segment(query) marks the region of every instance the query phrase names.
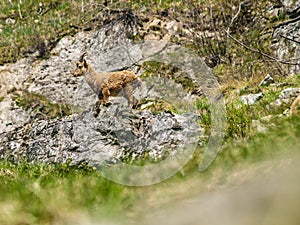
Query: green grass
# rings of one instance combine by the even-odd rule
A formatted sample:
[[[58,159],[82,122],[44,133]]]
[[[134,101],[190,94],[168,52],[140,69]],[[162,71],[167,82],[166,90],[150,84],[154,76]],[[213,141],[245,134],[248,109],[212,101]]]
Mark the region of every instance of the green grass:
[[[251,125],[253,120],[258,120],[266,116],[271,115],[275,116],[283,112],[285,108],[283,107],[275,107],[267,106],[272,102],[279,96],[279,92],[275,92],[271,90],[266,92],[262,99],[253,105],[246,105],[237,100],[232,101],[228,101],[225,107],[226,109],[227,124],[226,129],[226,139],[240,139],[248,137],[250,133],[251,129]],[[195,106],[200,116],[200,122],[201,126],[205,128],[207,134],[209,134],[211,125],[210,104],[206,98],[200,98],[195,102]]]
[[[141,6],[149,8],[153,7],[157,10],[163,9],[173,3],[173,1],[162,1],[161,5],[158,1],[109,1],[107,6],[103,6],[104,0],[94,0],[83,1],[79,0],[45,0],[43,1],[35,0],[10,1],[6,0],[0,2],[0,65],[5,63],[12,62],[31,53],[38,51],[40,57],[47,57],[49,52],[62,37],[66,35],[71,35],[79,31],[76,27],[80,30],[91,26],[91,19],[97,16],[102,10],[109,8],[112,9],[123,9],[130,8],[136,10],[140,10]],[[97,26],[104,21],[95,22]]]
[[[59,104],[57,103],[53,103],[46,98],[45,96],[32,92],[30,92],[26,90],[20,92],[20,91],[13,90],[14,95],[13,99],[19,107],[21,107],[25,110],[32,110],[32,114],[35,114],[38,118],[43,119],[47,119],[60,118],[64,116],[72,114],[72,109],[70,105]]]
[[[238,138],[246,138],[249,132],[252,119],[253,114],[251,113],[254,111],[252,107],[238,102],[234,102],[226,105],[227,114],[227,120],[226,137],[235,139]]]
[[[66,33],[71,33],[69,26],[70,23],[78,23],[78,21],[83,15],[74,14],[77,16],[67,17],[76,11],[76,5],[71,5],[69,1],[63,1],[51,0],[43,1],[43,5],[40,12],[39,3],[42,1],[32,0],[25,0],[23,1],[12,1],[12,5],[6,1],[2,1],[0,4],[0,23],[3,27],[3,31],[0,34],[0,51],[1,55],[0,60],[0,64],[13,61],[28,54],[38,50],[42,58],[58,39],[56,38],[61,36]],[[7,23],[8,19],[12,19],[14,23]]]
[[[68,217],[76,216],[77,210],[79,210],[83,213],[88,212],[96,215],[109,217],[129,209],[133,202],[134,196],[130,189],[104,179],[97,172],[90,168],[74,168],[67,164],[63,165],[36,165],[25,163],[15,164],[1,161],[0,164],[0,206],[1,210],[0,217],[0,224],[61,224],[62,221],[70,219]]]
[[[88,27],[90,19],[95,16],[104,8],[102,4],[104,1],[89,1],[73,0],[75,1],[68,0],[64,1],[60,0],[47,0],[43,1],[35,0],[11,1],[11,5],[7,0],[0,2],[0,25],[2,28],[2,32],[0,32],[0,65],[8,62],[12,62],[33,52],[38,51],[39,53],[39,57],[47,57],[50,51],[63,36],[73,34],[77,32],[76,27]],[[11,23],[6,22],[9,20],[15,21]],[[40,7],[40,2],[43,5]]]
[[[290,76],[286,78],[280,78],[282,79],[278,80],[284,84],[284,87],[300,87],[300,74],[295,74],[294,76]]]
[[[247,138],[251,133],[253,120],[258,120],[264,122],[268,126],[271,124],[277,124],[276,119],[289,108],[291,103],[285,103],[280,106],[277,106],[273,104],[283,90],[289,87],[299,87],[300,78],[299,74],[285,79],[280,79],[275,83],[279,84],[281,83],[284,85],[261,87],[250,82],[242,88],[237,91],[235,89],[226,91],[225,95],[226,103],[226,112],[227,122],[225,139],[240,139]],[[209,132],[211,123],[210,114],[210,106],[206,98],[200,98],[195,101],[195,106],[198,111],[201,118],[200,124]],[[262,98],[252,105],[246,105],[237,100],[240,96],[252,93],[259,93],[263,93]]]
[[[210,110],[210,106],[209,102],[207,98],[199,98],[195,103],[195,107],[197,111],[200,116],[200,122],[201,126],[205,128],[206,133],[209,133],[210,129],[211,121]]]
[[[271,127],[267,133],[259,133],[252,135],[245,141],[232,141],[225,144],[216,162],[216,167],[218,164],[218,162],[224,163],[223,159],[226,159],[226,165],[228,168],[232,167],[236,164],[250,164],[257,163],[262,161],[269,160],[283,156],[291,155],[296,151],[299,155],[300,144],[299,140],[300,136],[300,121],[298,117],[287,118],[278,119],[276,127]]]

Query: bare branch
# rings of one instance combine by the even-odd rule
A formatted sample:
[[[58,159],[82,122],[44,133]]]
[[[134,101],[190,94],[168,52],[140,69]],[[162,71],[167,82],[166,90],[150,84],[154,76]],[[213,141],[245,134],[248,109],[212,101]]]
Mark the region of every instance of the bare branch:
[[[228,34],[230,29],[230,28],[232,25],[234,21],[238,16],[240,14],[241,8],[242,5],[248,2],[248,0],[246,1],[244,1],[239,4],[238,12],[237,12],[231,20],[231,21],[227,29]]]
[[[18,4],[18,11],[20,19],[23,20],[23,16],[22,16],[20,4]]]
[[[300,44],[300,41],[295,40],[291,38],[285,36],[281,34],[279,36],[290,41],[294,42],[298,44]]]
[[[246,45],[235,38],[231,35],[225,30],[225,31],[229,37],[237,43],[239,44],[246,49],[261,55],[268,58],[272,60],[283,64],[294,65],[300,65],[300,63],[298,62],[293,62],[289,61],[281,60],[277,58],[263,52],[261,50],[252,48]],[[297,59],[292,59],[295,60],[299,60]]]
[[[300,20],[300,16],[299,16],[295,18],[290,20],[285,21],[275,26],[274,29],[278,28],[282,26],[288,25],[288,24],[296,22]]]
[[[240,3],[239,6],[237,13],[233,16],[229,25],[228,26],[226,33],[227,33],[226,42],[226,50],[228,53],[228,57],[230,64],[232,60],[229,46],[229,41],[228,41],[229,39],[230,29],[232,25],[234,22],[234,21],[238,16],[240,14],[242,5],[246,3],[247,2],[249,1],[244,1]]]

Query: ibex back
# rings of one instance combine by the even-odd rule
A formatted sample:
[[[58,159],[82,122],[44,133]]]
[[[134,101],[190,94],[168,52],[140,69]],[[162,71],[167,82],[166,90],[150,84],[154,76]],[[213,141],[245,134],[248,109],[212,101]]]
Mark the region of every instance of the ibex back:
[[[139,82],[141,82],[137,76],[133,73],[126,70],[114,72],[96,72],[92,66],[86,61],[85,57],[86,53],[84,53],[76,64],[77,67],[73,73],[74,76],[79,76],[84,75],[87,82],[92,89],[97,95],[99,99],[98,105],[107,105],[109,102],[109,96],[116,96],[123,92],[125,97],[128,102],[128,106],[133,108],[137,106],[137,101],[132,94],[133,88],[130,82],[136,80]]]

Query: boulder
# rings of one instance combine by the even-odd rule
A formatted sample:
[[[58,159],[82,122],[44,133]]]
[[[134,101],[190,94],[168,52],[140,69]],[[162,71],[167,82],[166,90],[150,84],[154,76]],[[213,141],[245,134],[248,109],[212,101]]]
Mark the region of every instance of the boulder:
[[[283,90],[282,91],[278,97],[275,101],[271,103],[271,106],[274,106],[279,107],[284,104],[290,104],[293,100],[294,99],[300,94],[300,88],[287,88]]]
[[[157,161],[161,160],[168,156],[173,155],[189,144],[190,139],[201,134],[198,124],[198,117],[194,114],[176,115],[165,111],[155,115],[149,111],[130,110],[127,108],[116,104],[109,107],[102,108],[97,118],[91,110],[82,114],[76,114],[59,119],[49,120],[41,120],[27,126],[18,128],[12,131],[0,134],[0,158],[16,161],[25,160],[28,162],[41,163],[65,163],[69,161],[73,165],[87,164],[91,166],[99,167],[108,163],[114,163],[143,158],[147,156],[152,160]]]
[[[267,74],[264,79],[260,82],[259,86],[267,86],[273,83],[274,83],[274,79],[272,78],[270,74]]]
[[[263,94],[264,93],[259,93],[255,94],[251,94],[245,95],[240,97],[239,100],[244,104],[251,105],[255,103],[260,99],[262,98]]]

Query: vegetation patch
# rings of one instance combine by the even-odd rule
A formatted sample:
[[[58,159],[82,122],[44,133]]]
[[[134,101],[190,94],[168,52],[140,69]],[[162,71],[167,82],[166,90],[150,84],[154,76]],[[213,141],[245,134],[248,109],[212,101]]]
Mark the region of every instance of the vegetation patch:
[[[139,102],[138,107],[139,109],[145,110],[145,109],[150,111],[156,115],[160,113],[161,112],[168,112],[178,113],[178,110],[175,105],[170,102],[163,99],[143,99]]]
[[[283,85],[281,86],[288,87],[300,87],[300,74],[295,74],[295,75],[287,77],[288,78],[283,78],[279,79],[279,83],[280,81]]]
[[[289,118],[277,118],[275,122],[276,126],[268,128],[268,132],[264,133],[256,133],[248,136],[247,141],[235,141],[237,140],[228,141],[223,147],[221,152],[218,156],[216,164],[220,163],[222,164],[226,162],[227,166],[234,166],[234,164],[239,164],[244,162],[249,164],[254,163],[265,160],[269,160],[276,157],[280,156],[282,154],[291,154],[294,152],[299,152],[300,144],[297,138],[300,134],[299,117],[291,117]]]
[[[22,1],[0,1],[0,8],[0,65],[9,62],[13,62],[22,57],[37,52],[39,57],[47,57],[50,51],[63,36],[75,34],[78,30],[91,29],[91,23],[100,23],[95,18],[94,22],[91,20],[101,11],[105,9],[102,1],[84,1],[76,0],[72,1],[50,0],[41,1],[37,0],[24,0]]]
[[[43,119],[47,119],[60,118],[67,115],[71,115],[72,113],[71,107],[72,106],[55,103],[50,102],[45,96],[32,92],[27,91],[27,90],[20,91],[22,92],[17,91],[14,93],[13,98],[17,105],[27,111],[30,110],[32,111],[36,118]]]
[[[4,225],[31,224],[71,224],[76,217],[76,221],[81,219],[86,220],[87,212],[89,216],[95,215],[99,219],[107,218],[123,214],[124,210],[129,210],[133,203],[137,199],[131,189],[109,181],[100,176],[100,174],[92,168],[87,167],[83,168],[74,168],[68,164],[56,165],[51,165],[31,164],[25,163],[15,164],[8,162],[0,161],[0,208],[2,213],[0,215],[0,223]]]
[[[200,89],[199,88],[186,73],[182,71],[178,68],[174,66],[159,62],[153,61],[146,61],[148,62],[144,62],[141,66],[141,69],[144,71],[141,77],[149,77],[154,76],[167,78],[172,80],[176,83],[181,84],[184,90],[188,92],[196,92],[196,89]]]
[[[209,134],[211,123],[211,117],[210,104],[207,98],[198,98],[195,103],[195,107],[199,116],[200,116],[200,121],[201,127],[204,127],[207,135],[208,134]]]
[[[233,103],[228,103],[226,106],[227,116],[227,120],[226,137],[229,138],[237,139],[246,138],[250,130],[250,126],[253,118],[253,113],[255,109],[248,105],[238,102],[231,102]]]

